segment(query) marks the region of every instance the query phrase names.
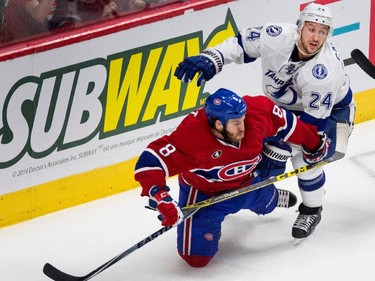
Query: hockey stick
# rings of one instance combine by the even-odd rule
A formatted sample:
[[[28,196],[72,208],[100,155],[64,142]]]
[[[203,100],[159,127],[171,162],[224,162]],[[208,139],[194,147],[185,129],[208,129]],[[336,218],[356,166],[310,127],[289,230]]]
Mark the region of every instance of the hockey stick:
[[[354,49],[351,53],[351,56],[361,69],[371,77],[374,79],[375,79],[375,67],[370,61],[363,53],[362,51],[358,49]]]
[[[331,157],[324,161],[314,164],[307,165],[297,169],[275,176],[269,178],[258,183],[216,196],[210,198],[206,200],[182,208],[184,219],[185,220],[191,216],[200,209],[247,193],[254,191],[274,183],[321,166],[338,160],[344,157],[345,154],[337,152]],[[43,268],[43,271],[47,276],[56,281],[82,281],[90,279],[119,261],[131,253],[142,247],[166,232],[172,228],[171,226],[166,226],[153,233],[144,239],[140,241],[122,253],[100,266],[96,269],[84,276],[80,277],[70,275],[61,271],[49,263],[46,263]]]
[[[248,186],[216,196],[182,208],[183,215],[185,220],[202,208],[251,192],[280,181],[305,172],[322,166],[329,163],[339,160],[345,156],[348,134],[347,127],[344,132],[344,124],[342,127],[338,122],[337,131],[337,140],[341,140],[341,143],[337,143],[335,153],[329,158],[321,162],[310,164],[276,176],[273,176],[265,180],[259,182],[252,185]],[[125,251],[118,255],[84,276],[79,277],[68,274],[61,271],[49,263],[46,263],[43,268],[44,274],[56,281],[83,281],[88,280],[105,270],[133,252],[137,250],[158,237],[174,227],[169,226],[165,226],[137,243]]]

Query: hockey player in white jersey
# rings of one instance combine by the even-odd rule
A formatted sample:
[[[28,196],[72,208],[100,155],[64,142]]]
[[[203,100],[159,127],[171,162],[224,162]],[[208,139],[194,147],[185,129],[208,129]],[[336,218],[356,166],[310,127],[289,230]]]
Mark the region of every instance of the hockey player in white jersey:
[[[208,81],[221,71],[224,65],[235,63],[239,64],[248,63],[261,58],[263,92],[278,105],[287,108],[297,114],[302,121],[315,125],[321,133],[325,132],[332,140],[332,146],[334,150],[336,138],[335,131],[337,122],[345,122],[351,131],[353,126],[355,105],[348,77],[344,72],[344,67],[334,46],[328,41],[333,31],[333,21],[331,13],[327,7],[319,4],[311,3],[302,10],[297,24],[280,23],[270,23],[263,26],[243,29],[235,36],[212,48],[205,49],[199,55],[187,58],[179,64],[175,72],[176,77],[185,82],[190,82],[198,72],[197,82],[198,86],[204,81]],[[298,175],[298,183],[303,202],[299,206],[299,213],[292,229],[292,236],[296,238],[304,238],[310,235],[320,221],[324,195],[325,173],[321,167]],[[271,167],[280,166],[280,171],[285,170],[286,156],[291,157],[292,164],[296,168],[307,164],[303,160],[300,148],[292,145],[286,145],[278,140],[266,140],[265,159]],[[270,176],[264,168],[264,176]],[[280,155],[272,158],[271,155]]]

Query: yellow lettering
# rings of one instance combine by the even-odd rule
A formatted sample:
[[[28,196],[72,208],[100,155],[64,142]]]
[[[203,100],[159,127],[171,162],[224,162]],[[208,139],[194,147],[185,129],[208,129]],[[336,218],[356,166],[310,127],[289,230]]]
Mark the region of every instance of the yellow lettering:
[[[147,95],[150,90],[150,88],[154,75],[156,75],[156,68],[159,61],[162,50],[162,47],[152,50],[151,50],[147,61],[145,67],[141,80],[138,87],[139,76],[141,76],[140,71],[136,71],[129,80],[125,79],[124,82],[126,85],[130,84],[129,91],[129,96],[127,105],[126,110],[126,114],[124,122],[124,127],[130,126],[135,124],[139,122],[138,118],[139,119],[143,105],[146,100]],[[139,61],[139,64],[129,65],[127,73],[133,72],[133,68],[140,69],[141,65]]]
[[[140,115],[144,103],[146,99],[150,84],[152,80],[161,51],[161,48],[150,51],[149,59],[146,65],[140,82],[142,59],[142,53],[135,54],[130,57],[129,63],[123,79],[122,81],[121,78],[123,71],[123,58],[110,61],[110,68],[108,78],[108,86],[104,124],[104,132],[108,132],[116,129],[120,120],[122,112],[126,112],[124,120],[124,127],[136,124]],[[127,99],[126,107],[124,108],[126,100]]]
[[[202,105],[203,100],[201,95],[203,87],[196,87],[197,75],[190,84],[183,83],[174,76],[174,72],[178,64],[187,56],[195,56],[205,48],[214,46],[236,33],[235,21],[229,9],[225,23],[214,30],[203,45],[201,36],[194,34],[194,38],[184,39],[187,41],[170,42],[163,44],[155,44],[146,48],[136,50],[140,53],[127,52],[121,57],[115,57],[109,63],[108,83],[104,117],[103,133],[111,132],[116,130],[123,131],[124,128],[136,125],[143,126],[156,119],[161,112],[161,120],[166,116],[170,118],[180,116],[185,112]],[[148,122],[143,125],[142,122]]]
[[[118,121],[120,117],[125,100],[126,96],[126,93],[120,94],[120,78],[122,71],[123,58],[118,59],[110,61],[110,67],[108,77],[108,86],[106,103],[106,107],[104,119],[104,126],[103,131],[106,132],[114,130],[117,128]]]
[[[190,83],[187,86],[185,97],[184,102],[183,100],[182,110],[186,110],[187,109],[196,107],[199,93],[200,89],[201,88],[196,85],[196,81],[197,77],[195,77],[195,79]],[[194,38],[189,40],[186,42],[188,56],[191,56],[199,53],[200,51],[200,45],[199,40],[198,38]]]
[[[208,47],[212,47],[217,45],[221,43],[228,38],[235,35],[235,30],[230,20],[228,20],[222,30],[214,32],[212,37],[208,42],[206,45]]]
[[[177,66],[177,64],[183,60],[184,48],[184,42],[179,42],[174,44],[168,45],[159,70],[158,69],[157,78],[155,82],[154,87],[147,105],[142,121],[152,120],[156,117],[156,113],[161,106],[165,106],[164,115],[169,115],[177,113],[179,108],[180,93],[181,87],[181,82],[174,77],[174,72]]]

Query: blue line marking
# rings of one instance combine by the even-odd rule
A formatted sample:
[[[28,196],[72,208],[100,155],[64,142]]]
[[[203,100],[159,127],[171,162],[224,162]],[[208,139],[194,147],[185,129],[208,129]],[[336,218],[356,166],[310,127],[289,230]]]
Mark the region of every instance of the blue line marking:
[[[360,23],[358,22],[356,23],[355,23],[348,25],[337,28],[334,29],[333,32],[332,36],[336,36],[342,34],[354,31],[360,29]]]

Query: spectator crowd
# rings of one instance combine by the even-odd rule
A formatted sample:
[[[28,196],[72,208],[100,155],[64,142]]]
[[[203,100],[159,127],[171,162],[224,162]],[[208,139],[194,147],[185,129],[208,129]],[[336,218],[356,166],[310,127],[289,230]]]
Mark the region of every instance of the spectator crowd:
[[[167,4],[182,1],[180,0],[10,0],[0,0],[0,47],[8,44],[32,39],[39,36],[72,28],[76,28],[91,23],[120,16],[121,15],[142,10],[155,3],[160,3]]]

